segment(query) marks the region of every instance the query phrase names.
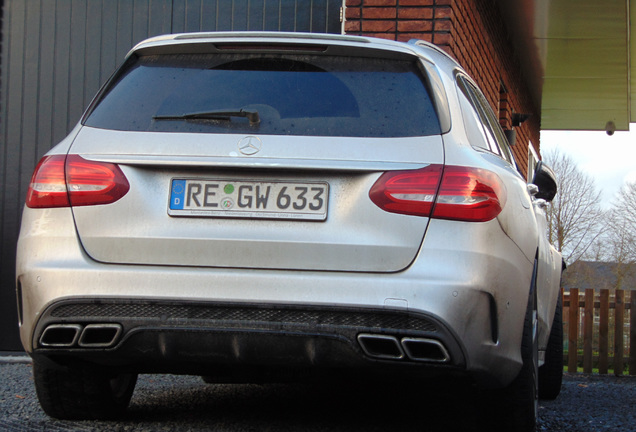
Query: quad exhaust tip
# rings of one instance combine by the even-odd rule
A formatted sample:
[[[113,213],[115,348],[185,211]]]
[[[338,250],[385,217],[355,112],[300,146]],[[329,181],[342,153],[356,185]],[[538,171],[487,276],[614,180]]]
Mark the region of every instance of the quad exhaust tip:
[[[439,340],[424,338],[403,338],[401,341],[403,347],[407,355],[411,360],[433,362],[445,363],[450,361],[450,356],[444,345]]]
[[[450,361],[450,356],[444,345],[439,341],[434,339],[406,337],[399,339],[391,335],[371,334],[359,334],[357,338],[359,343],[366,355],[375,358],[389,360],[399,360],[408,359],[413,361],[424,362],[446,363]]]
[[[43,332],[39,341],[40,345],[46,347],[70,347],[76,345],[82,330],[82,326],[74,324],[54,324],[48,326]]]
[[[399,360],[404,359],[405,355],[400,343],[396,337],[387,335],[369,334],[359,334],[357,338],[363,350],[368,356],[376,358],[384,359]]]
[[[121,325],[117,324],[89,324],[84,329],[79,339],[78,344],[80,347],[93,348],[103,348],[113,346],[118,339],[122,331]]]
[[[75,347],[90,348],[106,348],[114,346],[118,341],[123,330],[121,324],[108,323],[103,324],[89,324],[84,326],[77,324],[53,324],[46,327],[41,336],[39,342],[40,346],[48,348],[71,348]]]

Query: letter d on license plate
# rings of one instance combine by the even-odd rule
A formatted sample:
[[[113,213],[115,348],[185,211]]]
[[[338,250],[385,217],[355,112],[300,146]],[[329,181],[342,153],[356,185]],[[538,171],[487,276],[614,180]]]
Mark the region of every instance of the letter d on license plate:
[[[188,216],[211,217],[287,219],[324,221],[327,216],[329,185],[325,182],[286,182],[204,179],[172,179],[168,212],[172,216]]]

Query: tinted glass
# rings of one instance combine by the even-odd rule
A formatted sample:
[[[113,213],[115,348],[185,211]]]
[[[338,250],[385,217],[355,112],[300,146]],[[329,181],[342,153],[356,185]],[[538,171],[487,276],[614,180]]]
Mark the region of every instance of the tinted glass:
[[[508,144],[508,141],[503,132],[496,118],[487,101],[481,92],[464,78],[459,75],[458,80],[459,87],[464,95],[472,101],[470,102],[478,113],[486,135],[489,142],[490,150],[502,157],[511,164],[516,165]],[[477,142],[479,147],[486,148],[482,143]],[[464,113],[464,118],[466,123],[466,113]],[[467,125],[469,131],[470,129]]]
[[[188,55],[143,56],[132,62],[105,94],[84,123],[93,127],[129,131],[189,132],[198,133],[249,133],[287,135],[398,137],[440,134],[439,122],[419,68],[415,62],[364,58],[289,55],[281,56],[213,55]],[[241,110],[258,112],[261,124],[251,125],[247,118],[233,117],[226,119],[166,119],[161,117],[204,112]]]
[[[471,145],[485,150],[492,151],[489,140],[486,134],[483,123],[476,110],[473,96],[471,96],[468,86],[465,80],[460,76],[457,81],[459,90],[458,95],[464,123]]]

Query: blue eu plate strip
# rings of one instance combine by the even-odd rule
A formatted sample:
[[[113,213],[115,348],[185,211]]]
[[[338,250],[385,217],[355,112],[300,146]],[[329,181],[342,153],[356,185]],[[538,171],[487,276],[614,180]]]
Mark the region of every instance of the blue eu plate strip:
[[[172,182],[170,204],[170,209],[175,210],[179,210],[183,209],[184,205],[185,194],[186,184],[186,180],[173,180]]]

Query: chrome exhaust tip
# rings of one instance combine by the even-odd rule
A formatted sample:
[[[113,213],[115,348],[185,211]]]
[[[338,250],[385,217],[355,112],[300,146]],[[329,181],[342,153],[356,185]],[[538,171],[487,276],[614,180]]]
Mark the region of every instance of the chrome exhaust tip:
[[[389,335],[367,334],[359,334],[357,337],[359,343],[366,355],[374,358],[394,360],[401,360],[406,356],[397,338]]]
[[[89,324],[84,329],[80,335],[78,345],[85,348],[106,348],[115,345],[119,338],[122,332],[122,326],[118,324]]]
[[[73,347],[77,342],[83,327],[76,324],[52,324],[45,328],[40,337],[39,342],[40,346],[45,347]]]
[[[434,339],[420,338],[402,338],[401,343],[407,356],[410,360],[442,363],[446,363],[450,361],[450,356],[444,345],[439,341]]]

